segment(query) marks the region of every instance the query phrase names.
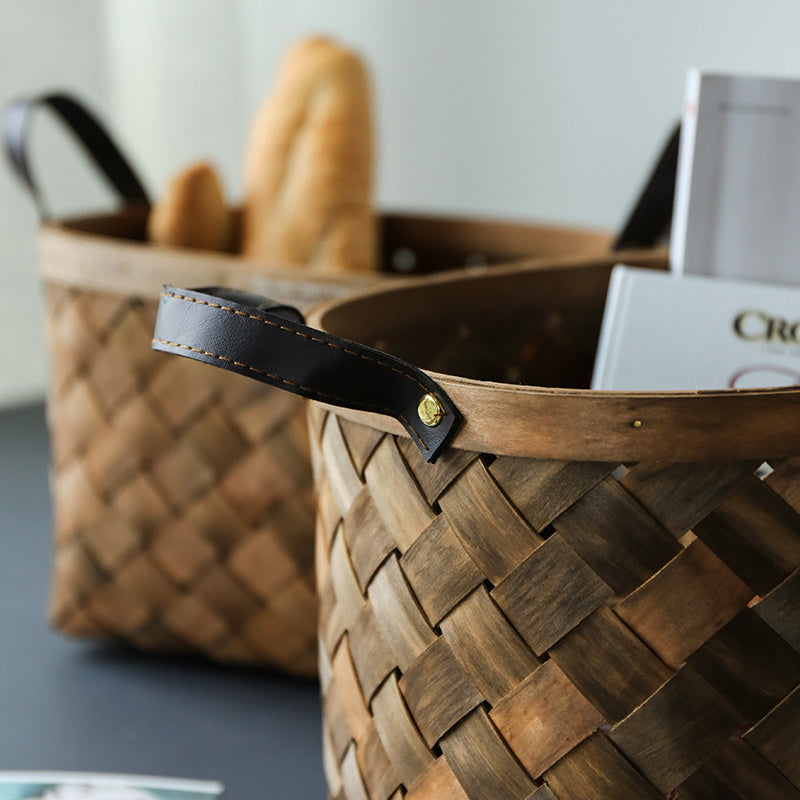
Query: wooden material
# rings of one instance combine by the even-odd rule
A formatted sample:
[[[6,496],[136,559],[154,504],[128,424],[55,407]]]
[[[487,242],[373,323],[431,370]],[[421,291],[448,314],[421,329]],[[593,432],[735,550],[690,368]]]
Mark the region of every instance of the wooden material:
[[[149,351],[156,304],[50,284],[46,296],[53,380],[49,400],[55,520],[55,548],[50,607],[52,624],[69,635],[122,639],[146,650],[202,653],[227,662],[267,664],[309,676],[316,672],[315,598],[313,576],[313,490],[302,402],[281,392]]]
[[[294,396],[150,350],[160,284],[230,285],[271,296],[304,309],[312,302],[351,291],[378,276],[302,277],[291,269],[223,254],[153,246],[144,242],[146,210],[129,210],[112,215],[44,225],[40,237],[40,267],[46,284],[47,324],[52,370],[48,410],[52,440],[55,553],[50,613],[54,625],[70,635],[122,639],[146,650],[197,652],[228,662],[266,664],[308,676],[316,672],[316,599],[314,590],[312,474],[302,400]],[[422,612],[410,590],[399,604],[397,589],[406,585],[398,559],[435,516],[409,471],[400,483],[401,451],[377,431],[330,419],[313,442],[328,465],[320,522],[323,540],[333,548],[331,590],[320,598],[326,615],[335,611],[337,623],[326,628],[332,645],[346,628],[360,645],[330,663],[344,720],[366,722],[359,710],[355,681],[372,693],[391,670],[390,651],[410,663],[434,640],[433,625],[483,579],[462,555],[466,575],[452,593],[429,598]],[[383,218],[385,258],[390,263],[398,250],[411,250],[421,271],[463,264],[470,254],[481,251],[496,259],[565,252],[602,252],[609,238],[596,232],[487,222],[394,216]],[[400,608],[404,625],[378,639],[372,631]],[[416,510],[414,532],[404,530],[412,508]],[[418,580],[430,585],[417,554]],[[348,787],[358,760],[348,762]],[[362,607],[368,589],[375,601]],[[413,621],[417,637],[407,636]],[[233,210],[234,228],[241,216]]]
[[[586,798],[613,798],[617,800],[663,800],[663,796],[646,780],[635,769],[602,733],[597,733],[586,739],[552,767],[546,774],[547,782],[561,800],[582,800]]]
[[[296,269],[253,258],[243,267],[241,258],[219,253],[154,247],[144,241],[147,211],[133,208],[113,214],[46,223],[39,233],[39,269],[45,280],[99,292],[156,300],[164,283],[180,286],[226,285],[284,299],[302,307],[373,284],[378,276],[359,274],[328,276],[315,273],[298,280]],[[607,233],[585,229],[462,218],[385,214],[379,219],[383,270],[390,274],[411,275],[465,267],[472,255],[481,254],[483,264],[497,264],[534,259],[552,259],[569,255],[592,258],[608,252],[612,239]],[[411,252],[414,267],[408,273],[392,265]],[[233,208],[234,229],[241,228],[241,211]],[[654,259],[663,262],[663,252]]]
[[[615,609],[618,616],[670,666],[676,667],[747,605],[754,592],[700,541],[695,541],[677,555],[668,565],[624,599]]]
[[[627,433],[588,438],[586,459],[569,457],[594,419],[596,399],[586,391],[570,389],[578,421],[538,413],[542,389],[471,382],[459,444],[434,464],[426,464],[411,441],[375,418],[313,404],[308,413],[317,447],[319,504],[326,517],[317,548],[323,663],[344,664],[348,690],[326,688],[325,740],[335,743],[338,755],[327,760],[332,798],[382,800],[403,795],[414,800],[647,800],[686,796],[692,800],[800,798],[800,554],[798,547],[800,471],[782,456],[800,443],[798,390],[722,393],[708,408],[744,409],[714,421],[714,435],[704,431],[706,398],[695,396],[644,398],[660,406],[662,430],[654,434],[652,458],[631,447]],[[499,295],[513,305],[538,302],[532,291],[541,275],[517,270],[369,293],[375,305],[357,299],[329,305],[318,317],[333,334],[366,333],[380,315],[387,348],[403,347],[402,319],[391,311],[402,297],[409,327],[422,324],[435,342],[436,327],[494,307],[493,286],[517,276]],[[774,419],[773,403],[791,411],[781,428],[791,445],[746,415],[751,407]],[[573,265],[544,280],[545,285],[574,295],[587,289],[563,282],[563,272],[592,281],[592,270]],[[500,419],[493,402],[502,395],[529,427],[513,442],[504,427],[521,430],[512,417]],[[438,286],[451,292],[439,318],[425,318],[425,305],[437,298]],[[351,504],[344,512],[334,494],[345,475]],[[640,399],[618,394],[612,401],[628,415]],[[461,283],[487,290],[472,308]],[[763,481],[757,471],[765,459],[775,471]],[[381,748],[367,735],[373,719]],[[344,700],[355,696],[356,713]]]
[[[553,661],[548,660],[498,703],[490,713],[491,719],[528,772],[535,777],[540,775],[602,724],[603,718],[582,695]]]
[[[609,469],[517,458],[511,467],[484,454],[458,459],[462,472],[453,475],[452,461],[431,465],[405,458],[403,440],[388,434],[372,452],[371,460],[387,452],[401,456],[399,483],[406,493],[417,487],[405,534],[379,534],[381,558],[359,559],[358,598],[351,578],[338,590],[341,548],[399,524],[397,505],[367,503],[378,472],[350,463],[361,484],[355,502],[370,513],[349,514],[321,546],[320,593],[334,602],[321,616],[327,658],[336,665],[343,650],[351,654],[362,699],[356,724],[344,712],[325,715],[326,734],[346,751],[353,746],[367,786],[363,712],[384,715],[376,727],[389,763],[410,796],[424,800],[529,796],[539,780],[554,798],[662,797],[680,786],[691,797],[709,797],[713,787],[728,786],[725,771],[730,747],[746,747],[747,766],[735,785],[775,788],[777,797],[795,797],[791,774],[796,758],[800,656],[792,574],[762,600],[732,565],[729,540],[716,553],[712,544],[692,536],[673,539],[644,506],[653,504],[663,521],[676,530],[683,528],[686,509],[673,514],[652,496],[655,484],[679,498],[680,486],[666,482],[666,465],[641,464],[602,479]],[[701,471],[719,480],[719,492],[708,486],[690,514],[719,514],[710,504],[739,508],[753,495],[752,473],[740,468]],[[627,573],[636,577],[624,597],[615,596],[600,574],[616,553],[620,563],[641,563],[641,539],[630,534],[636,525],[652,547],[671,541],[663,567]],[[769,511],[757,524],[750,515],[742,523],[749,542],[767,542],[775,517],[789,530],[794,510],[771,488]],[[585,539],[582,558],[567,541],[575,525],[574,506],[594,508],[596,526],[605,536]],[[572,496],[572,505],[535,503],[521,476],[528,462],[533,486],[555,487],[559,497]],[[322,462],[322,476],[350,456],[345,432],[343,453]],[[560,509],[541,537],[543,506]],[[356,432],[356,426],[328,414],[324,429],[336,422],[341,431]],[[518,549],[515,531],[528,530],[529,548]],[[583,476],[574,483],[541,478],[572,473]],[[380,470],[385,492],[392,486],[393,473]],[[319,485],[323,504],[332,484],[323,478]],[[336,767],[343,776],[353,763],[340,761]],[[511,499],[532,510],[530,519]],[[339,622],[357,613],[350,627]],[[510,525],[509,548],[501,548]]]
[[[768,761],[739,737],[732,737],[727,744],[716,753],[679,788],[679,797],[691,800],[719,800],[726,797],[739,798],[768,798],[772,800],[800,800],[800,791],[793,785]]]

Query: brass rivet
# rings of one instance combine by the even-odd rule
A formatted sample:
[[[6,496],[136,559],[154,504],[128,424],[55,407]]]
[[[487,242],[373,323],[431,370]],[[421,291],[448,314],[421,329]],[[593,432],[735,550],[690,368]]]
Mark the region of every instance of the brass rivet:
[[[639,419],[635,419],[632,424],[634,428],[640,428],[643,426],[643,422]]]
[[[435,395],[428,393],[423,396],[420,401],[418,407],[418,415],[421,421],[428,427],[436,427],[441,421],[445,414],[445,412],[439,400]]]

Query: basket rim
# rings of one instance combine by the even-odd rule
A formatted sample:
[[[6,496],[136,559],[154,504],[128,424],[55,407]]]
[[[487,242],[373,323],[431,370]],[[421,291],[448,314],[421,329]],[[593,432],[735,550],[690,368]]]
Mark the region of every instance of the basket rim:
[[[306,306],[375,282],[375,277],[361,273],[348,273],[340,276],[322,275],[303,270],[292,265],[271,263],[245,258],[240,255],[157,245],[90,229],[96,226],[101,229],[110,224],[142,220],[147,209],[129,208],[112,213],[74,217],[42,223],[38,233],[38,272],[45,281],[72,288],[157,301],[163,284],[170,283],[181,285],[228,285]]]
[[[43,222],[38,231],[39,273],[46,281],[75,288],[118,295],[132,295],[157,301],[162,285],[167,283],[192,288],[215,285],[230,286],[306,306],[390,279],[398,282],[406,277],[380,272],[343,272],[337,275],[325,274],[292,264],[263,261],[231,253],[223,253],[160,245],[115,235],[110,230],[143,222],[149,210],[143,206],[133,206],[106,213],[79,215]],[[472,227],[483,237],[489,229],[495,239],[511,232],[527,235],[569,236],[574,238],[576,247],[597,250],[601,242],[611,242],[611,235],[602,229],[556,223],[497,218],[468,217],[442,213],[378,209],[378,219],[403,226],[425,226],[433,240],[442,227],[462,233]],[[528,262],[531,256],[510,255],[496,263]],[[237,214],[240,208],[232,206],[231,210]]]
[[[665,391],[614,391],[521,385],[478,380],[440,372],[424,370],[440,384],[465,419],[450,444],[457,449],[521,457],[614,462],[654,461],[757,460],[785,458],[800,454],[800,387]],[[424,278],[408,279],[352,292],[343,298],[332,298],[312,308],[309,322],[324,331],[341,335],[341,331],[329,324],[336,311],[353,310],[361,303],[406,292],[405,303],[448,284],[488,282],[531,273],[551,274],[567,270],[608,270],[618,262],[655,266],[664,259],[664,252],[642,251],[588,259],[565,258],[470,270]],[[396,435],[409,436],[395,420],[372,413],[344,409],[318,403],[339,416]]]

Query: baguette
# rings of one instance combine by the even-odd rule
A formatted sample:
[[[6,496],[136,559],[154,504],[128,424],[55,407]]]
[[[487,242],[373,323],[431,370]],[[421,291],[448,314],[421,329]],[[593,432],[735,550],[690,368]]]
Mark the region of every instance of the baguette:
[[[148,237],[150,241],[158,244],[218,251],[228,251],[231,241],[232,225],[231,214],[226,204],[221,182],[214,168],[208,162],[198,162],[182,170],[171,179],[162,198],[152,209],[148,219]]]
[[[365,65],[355,54],[322,37],[303,39],[285,55],[272,89],[255,117],[244,160],[244,194],[241,248],[244,256],[287,264],[302,264],[318,272],[366,271],[376,269],[376,219],[372,204],[373,160],[373,125],[369,81]]]

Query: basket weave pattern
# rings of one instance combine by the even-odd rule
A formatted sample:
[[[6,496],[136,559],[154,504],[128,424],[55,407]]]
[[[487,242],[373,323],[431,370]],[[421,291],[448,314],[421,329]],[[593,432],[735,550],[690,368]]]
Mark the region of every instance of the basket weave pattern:
[[[352,422],[312,405],[309,416],[318,489],[317,576],[320,599],[320,672],[324,702],[324,761],[331,797],[352,800],[554,800],[638,800],[676,796],[691,800],[800,798],[800,464],[784,460],[762,481],[755,473],[759,463],[620,464],[535,460],[452,450],[433,465],[426,464],[411,441]]]
[[[197,652],[228,662],[268,664],[307,676],[316,673],[316,605],[313,574],[313,488],[302,400],[247,379],[150,350],[157,303],[85,291],[49,282],[46,300],[52,379],[48,410],[52,444],[55,551],[50,613],[55,626],[71,635],[122,639],[146,650]]]

